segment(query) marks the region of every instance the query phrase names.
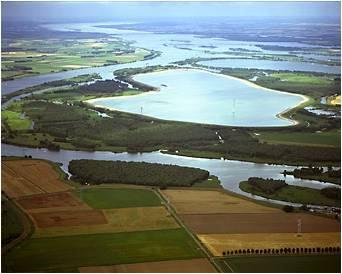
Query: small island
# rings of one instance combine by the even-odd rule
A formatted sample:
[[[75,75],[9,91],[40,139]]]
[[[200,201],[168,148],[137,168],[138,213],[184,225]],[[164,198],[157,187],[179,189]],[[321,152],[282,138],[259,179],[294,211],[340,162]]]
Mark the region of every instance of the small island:
[[[288,175],[292,175],[296,178],[306,179],[311,180],[317,180],[323,182],[327,182],[340,185],[341,183],[341,169],[332,169],[330,166],[326,171],[321,167],[310,167],[306,168],[302,168],[294,169],[293,171],[289,171],[285,170],[283,171],[284,176]]]
[[[329,187],[321,189],[321,190],[298,186],[289,185],[283,180],[266,179],[255,177],[251,177],[246,181],[242,181],[239,186],[241,190],[256,195],[266,198],[270,199],[303,204],[316,205],[338,207],[340,206],[340,188]]]

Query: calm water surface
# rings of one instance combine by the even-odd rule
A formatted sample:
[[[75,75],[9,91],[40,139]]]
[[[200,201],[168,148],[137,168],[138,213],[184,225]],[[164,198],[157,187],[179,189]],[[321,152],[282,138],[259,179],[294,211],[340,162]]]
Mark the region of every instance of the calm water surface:
[[[113,108],[122,111],[150,116],[163,119],[190,122],[211,124],[241,126],[286,126],[291,124],[291,121],[280,119],[275,116],[279,113],[300,103],[304,99],[296,95],[269,91],[261,88],[247,85],[245,82],[200,70],[170,70],[161,72],[140,74],[134,77],[134,79],[152,86],[160,88],[160,92],[151,92],[135,96],[127,96],[103,99],[103,98],[92,101],[98,106]]]

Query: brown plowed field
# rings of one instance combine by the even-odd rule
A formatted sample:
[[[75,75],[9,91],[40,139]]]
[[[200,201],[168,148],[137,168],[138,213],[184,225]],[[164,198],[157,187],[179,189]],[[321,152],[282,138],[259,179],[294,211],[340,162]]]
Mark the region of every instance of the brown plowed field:
[[[106,224],[107,220],[102,212],[98,210],[77,210],[73,211],[69,210],[67,211],[59,211],[49,212],[35,213],[31,213],[35,223],[39,228],[43,228],[69,226],[82,226],[87,225]]]
[[[175,260],[167,261],[151,262],[131,264],[127,264],[108,266],[80,267],[79,270],[80,272],[87,273],[215,273],[217,272],[207,259],[192,259],[188,260]]]
[[[50,211],[55,208],[61,212],[61,207],[65,209],[70,207],[70,208],[74,209],[79,207],[84,209],[89,208],[76,197],[72,193],[66,192],[59,192],[61,193],[56,193],[37,195],[28,197],[24,197],[17,199],[17,202],[26,210],[31,212],[35,211],[36,212],[41,209],[49,209]]]
[[[31,195],[41,193],[61,192],[72,188],[61,181],[58,174],[49,163],[39,160],[12,160],[10,161],[2,161],[2,188],[9,197],[19,197],[27,195]]]
[[[281,212],[281,210],[257,204],[247,200],[229,195],[225,193],[218,191],[189,190],[188,190],[169,189],[171,190],[164,190],[163,193],[175,208],[178,214],[201,214],[224,213],[270,213]]]
[[[236,213],[234,214],[191,214],[181,215],[182,219],[189,228],[194,232],[200,234],[241,233],[297,233],[297,220],[301,218],[301,232],[340,232],[340,224],[335,220],[307,214],[285,213]]]

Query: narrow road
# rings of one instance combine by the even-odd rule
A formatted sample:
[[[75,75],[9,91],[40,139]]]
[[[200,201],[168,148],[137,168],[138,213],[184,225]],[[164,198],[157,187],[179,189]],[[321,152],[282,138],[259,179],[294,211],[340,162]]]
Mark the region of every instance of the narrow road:
[[[33,229],[33,227],[31,223],[29,218],[17,204],[12,200],[8,200],[12,202],[13,206],[17,212],[20,218],[23,225],[23,231],[21,235],[17,238],[12,241],[6,245],[2,247],[1,252],[1,254],[4,254],[21,242],[31,235],[31,233]]]
[[[223,272],[210,253],[204,245],[198,239],[187,227],[179,217],[176,212],[176,211],[170,203],[168,199],[163,194],[158,188],[155,192],[160,198],[164,203],[168,210],[176,220],[185,230],[191,237],[196,243],[199,247],[204,253],[208,259],[214,266],[219,272]],[[233,272],[234,272],[232,268],[228,265],[229,269]]]

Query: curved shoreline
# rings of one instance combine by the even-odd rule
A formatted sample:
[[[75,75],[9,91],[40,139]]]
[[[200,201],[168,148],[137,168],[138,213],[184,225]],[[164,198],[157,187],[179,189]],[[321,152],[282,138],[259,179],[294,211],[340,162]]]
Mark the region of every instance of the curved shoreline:
[[[286,109],[275,115],[276,118],[281,119],[287,121],[292,124],[283,126],[294,126],[299,124],[299,122],[291,119],[285,116],[288,112],[296,108],[309,101],[310,99],[309,97],[301,94],[291,93],[289,92],[276,90],[260,86],[247,80],[232,76],[214,72],[207,69],[197,68],[171,68],[173,69],[168,69],[136,74],[131,77],[133,78],[140,74],[158,74],[163,73],[167,71],[198,71],[203,72],[217,76],[230,79],[239,81],[245,84],[250,87],[260,89],[266,91],[280,94],[284,94],[292,96],[300,97],[303,99],[298,103],[292,107]],[[86,100],[85,102],[97,107],[114,111],[119,111],[139,115],[139,113],[133,112],[124,111],[113,107],[109,107],[96,103],[104,99],[116,100],[123,97],[139,96],[148,95],[159,92],[160,91],[156,91],[150,90],[152,91],[143,92],[138,94],[130,95],[116,96],[106,97],[102,97]],[[143,115],[153,118],[157,119],[161,119],[161,118],[145,115]],[[282,127],[280,126],[259,126],[262,127]],[[238,126],[241,127],[250,127],[248,126]],[[175,120],[170,119],[171,122]]]

